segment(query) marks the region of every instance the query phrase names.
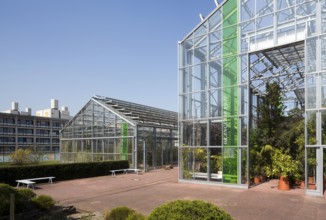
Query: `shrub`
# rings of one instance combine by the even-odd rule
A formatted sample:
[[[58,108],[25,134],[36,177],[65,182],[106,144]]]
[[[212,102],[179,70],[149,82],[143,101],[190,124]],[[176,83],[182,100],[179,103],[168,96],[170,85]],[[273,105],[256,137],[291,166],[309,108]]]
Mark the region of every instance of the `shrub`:
[[[134,213],[129,214],[127,218],[125,219],[128,220],[145,220],[145,216],[139,213],[136,212]]]
[[[28,201],[29,201],[33,198],[36,197],[36,193],[34,193],[31,189],[25,188],[20,188],[17,190],[18,194],[19,194],[23,197],[22,198]]]
[[[266,167],[265,170],[268,177],[273,176],[274,176],[281,177],[279,176],[288,177],[292,177],[296,179],[300,179],[301,175],[300,174],[299,166],[299,162],[293,159],[289,153],[281,149],[275,149],[272,151],[272,155],[271,157],[272,163],[271,167]]]
[[[21,165],[29,162],[30,160],[31,152],[32,151],[28,149],[22,150],[24,149],[19,149],[14,152],[15,153],[10,154],[10,159],[13,163],[13,164],[17,165]]]
[[[15,190],[10,186],[6,184],[0,184],[0,216],[4,216],[9,214],[10,206],[10,194],[14,193],[15,194],[16,194]]]
[[[39,196],[32,198],[32,201],[36,206],[37,207],[42,210],[48,210],[55,206],[55,201],[50,196],[46,195],[39,195]]]
[[[10,195],[13,194],[15,195],[15,213],[21,213],[32,208],[36,207],[42,210],[47,210],[53,207],[55,203],[55,202],[50,196],[42,195],[36,197],[36,194],[30,189],[17,189],[6,184],[0,184],[0,220],[2,216],[8,216],[10,213]]]
[[[147,219],[150,220],[195,220],[199,219],[206,220],[204,219],[225,220],[232,220],[232,217],[228,213],[214,205],[210,203],[204,201],[196,200],[175,200],[177,201],[170,202],[154,209],[150,214]]]
[[[0,216],[4,216],[9,215],[10,207],[10,195],[13,194],[15,195],[15,211],[16,213],[20,213],[25,207],[24,202],[22,197],[17,191],[17,190],[9,185],[5,184],[0,184]]]
[[[105,214],[105,219],[108,220],[144,220],[145,218],[144,216],[132,209],[127,207],[121,206],[122,207],[117,207],[113,209]]]

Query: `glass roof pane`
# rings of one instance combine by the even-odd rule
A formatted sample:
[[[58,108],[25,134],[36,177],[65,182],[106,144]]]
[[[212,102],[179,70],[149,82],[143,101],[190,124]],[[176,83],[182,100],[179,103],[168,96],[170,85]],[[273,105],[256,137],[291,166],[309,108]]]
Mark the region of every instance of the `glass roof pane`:
[[[194,36],[195,37],[201,36],[207,34],[207,27],[206,29],[207,25],[207,22],[204,22],[196,31],[195,29]]]
[[[241,21],[249,20],[250,19],[254,17],[255,15],[254,11],[255,7],[255,1],[253,0],[248,0],[246,1],[241,1]]]
[[[221,22],[222,18],[221,15],[221,11],[219,10],[215,12],[208,20],[209,26],[209,30],[212,31],[217,30],[215,29],[220,29],[221,27]]]
[[[258,16],[267,14],[273,12],[273,6],[274,8],[273,0],[266,0],[260,1],[262,0],[257,0],[256,3],[256,15],[258,15]]]
[[[277,0],[277,10],[279,10],[283,9],[288,8],[295,5],[295,0]]]

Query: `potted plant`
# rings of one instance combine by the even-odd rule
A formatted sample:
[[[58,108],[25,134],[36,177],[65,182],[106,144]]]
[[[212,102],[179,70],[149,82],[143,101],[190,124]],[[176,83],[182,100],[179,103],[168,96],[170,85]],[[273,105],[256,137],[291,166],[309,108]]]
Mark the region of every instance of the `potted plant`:
[[[250,150],[250,161],[252,161],[252,163],[250,163],[250,175],[254,184],[259,184],[261,181],[260,177],[262,169],[262,158],[257,146],[254,146],[253,149]]]
[[[252,169],[253,173],[253,180],[254,184],[259,184],[261,181],[260,175],[261,173],[261,167],[260,163],[255,163],[257,164],[254,164],[252,168],[253,170]]]
[[[298,161],[292,159],[292,157],[286,152],[280,149],[274,149],[272,153],[271,162],[272,160],[272,166],[269,166],[265,167],[265,171],[268,177],[275,176],[279,177],[279,190],[288,190],[290,189],[290,185],[289,178],[291,177],[296,178],[300,178],[299,169],[299,165]]]

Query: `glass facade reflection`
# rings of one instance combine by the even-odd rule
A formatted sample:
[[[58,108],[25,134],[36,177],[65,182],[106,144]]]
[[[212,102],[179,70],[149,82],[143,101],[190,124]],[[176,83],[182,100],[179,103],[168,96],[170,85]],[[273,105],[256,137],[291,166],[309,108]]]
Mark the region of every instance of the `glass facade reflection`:
[[[326,148],[324,134],[325,105],[326,47],[326,30],[325,26],[326,10],[326,0],[225,0],[179,43],[179,157],[180,181],[186,181],[225,184],[237,187],[248,187],[249,177],[249,128],[255,127],[257,116],[256,110],[264,94],[266,82],[277,81],[281,85],[289,110],[297,106],[293,100],[301,103],[306,112],[306,180],[312,172],[319,176],[320,181],[316,178],[316,191],[321,194],[322,188],[322,167],[313,169],[311,163],[307,159],[313,157],[322,164],[323,156],[322,149]],[[221,177],[217,181],[212,175]],[[270,63],[266,57],[275,61]],[[216,165],[217,156],[220,162]]]

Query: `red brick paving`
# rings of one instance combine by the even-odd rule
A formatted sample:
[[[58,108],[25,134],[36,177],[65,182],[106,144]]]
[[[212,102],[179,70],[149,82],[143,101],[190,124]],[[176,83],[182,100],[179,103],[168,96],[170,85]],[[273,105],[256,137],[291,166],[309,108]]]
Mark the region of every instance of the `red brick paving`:
[[[155,170],[141,175],[133,174],[122,174],[115,176],[104,176],[92,178],[58,182],[54,182],[54,184],[39,184],[34,191],[38,194],[44,194],[51,195],[55,200],[67,205],[73,205],[81,210],[93,212],[98,211],[102,212],[107,209],[111,209],[117,206],[127,206],[147,215],[156,207],[166,202],[178,199],[199,199],[211,202],[224,209],[232,215],[235,220],[249,220],[262,219],[266,220],[283,219],[326,220],[326,198],[312,197],[304,195],[304,190],[298,189],[287,191],[281,191],[277,190],[277,181],[272,181],[259,185],[248,190],[228,188],[217,186],[199,184],[179,183],[177,180],[178,172],[177,168],[170,170]]]

